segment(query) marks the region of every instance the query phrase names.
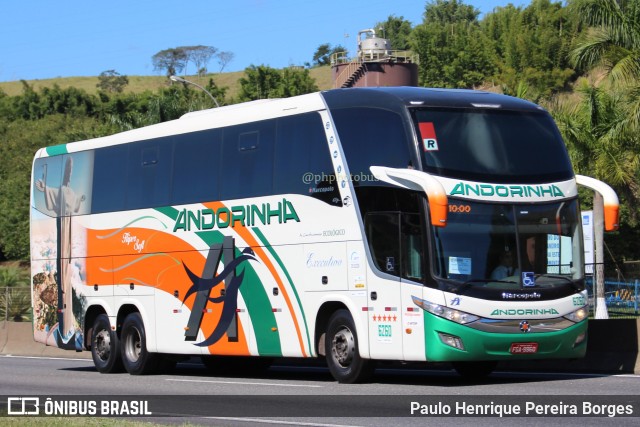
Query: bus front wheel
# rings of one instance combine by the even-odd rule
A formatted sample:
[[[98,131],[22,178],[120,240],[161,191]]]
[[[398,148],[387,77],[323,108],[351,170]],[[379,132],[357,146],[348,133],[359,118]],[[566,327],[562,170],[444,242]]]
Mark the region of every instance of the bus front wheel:
[[[120,355],[120,344],[117,333],[111,329],[110,322],[106,314],[100,314],[95,320],[92,331],[91,348],[92,359],[97,370],[101,373],[112,373],[121,372],[123,367]]]
[[[149,373],[153,371],[158,367],[159,355],[147,351],[146,344],[146,335],[143,321],[139,313],[135,312],[128,315],[125,319],[123,323],[121,335],[121,350],[122,360],[126,371],[133,375],[141,375]]]
[[[347,310],[342,309],[335,312],[330,318],[325,338],[326,358],[329,369],[334,378],[341,383],[353,383],[365,381],[373,375],[375,368],[375,361],[364,359],[360,356],[358,346],[358,340],[354,322],[350,314]]]

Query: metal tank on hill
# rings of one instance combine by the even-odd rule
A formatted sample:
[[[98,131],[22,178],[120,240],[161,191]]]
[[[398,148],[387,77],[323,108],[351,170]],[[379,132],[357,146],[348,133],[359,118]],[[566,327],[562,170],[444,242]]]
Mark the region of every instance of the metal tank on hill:
[[[390,40],[377,36],[375,29],[366,29],[358,32],[358,49],[356,58],[348,58],[345,52],[339,52],[332,55],[331,59],[334,88],[363,87],[392,86],[418,86],[418,55],[409,50],[392,50]]]

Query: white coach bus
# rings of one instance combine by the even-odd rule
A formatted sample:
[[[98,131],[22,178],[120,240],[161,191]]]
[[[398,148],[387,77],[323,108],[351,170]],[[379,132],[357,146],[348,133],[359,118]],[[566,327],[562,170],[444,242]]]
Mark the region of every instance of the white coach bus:
[[[39,149],[33,163],[31,203],[31,254],[35,340],[62,348],[91,351],[97,370],[105,374],[123,369],[138,375],[171,365],[178,357],[200,355],[208,366],[223,368],[241,360],[254,367],[276,357],[325,357],[331,373],[340,383],[366,380],[378,360],[451,362],[461,375],[489,373],[500,360],[573,358],[585,355],[588,311],[577,184],[596,187],[604,194],[607,229],[617,228],[617,198],[607,185],[574,174],[563,141],[549,114],[534,104],[510,97],[475,91],[414,88],[365,88],[333,90],[284,99],[257,101],[187,114],[180,119],[110,136]]]

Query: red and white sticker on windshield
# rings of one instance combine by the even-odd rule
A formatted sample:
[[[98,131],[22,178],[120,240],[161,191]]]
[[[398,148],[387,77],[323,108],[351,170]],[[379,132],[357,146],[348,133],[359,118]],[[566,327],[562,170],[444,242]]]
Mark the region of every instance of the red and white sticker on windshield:
[[[423,149],[426,153],[426,151],[438,151],[438,145],[434,126],[432,122],[419,122],[419,128],[423,143]]]

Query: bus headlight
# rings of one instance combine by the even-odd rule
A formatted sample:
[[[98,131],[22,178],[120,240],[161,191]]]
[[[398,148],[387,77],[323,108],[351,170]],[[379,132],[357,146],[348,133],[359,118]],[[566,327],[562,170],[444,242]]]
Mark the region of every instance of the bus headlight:
[[[479,317],[471,314],[437,304],[412,296],[413,302],[424,310],[439,317],[461,324],[467,324],[479,320]]]
[[[570,320],[575,323],[578,323],[588,317],[589,311],[587,306],[584,306],[569,314],[564,316],[565,318]]]

